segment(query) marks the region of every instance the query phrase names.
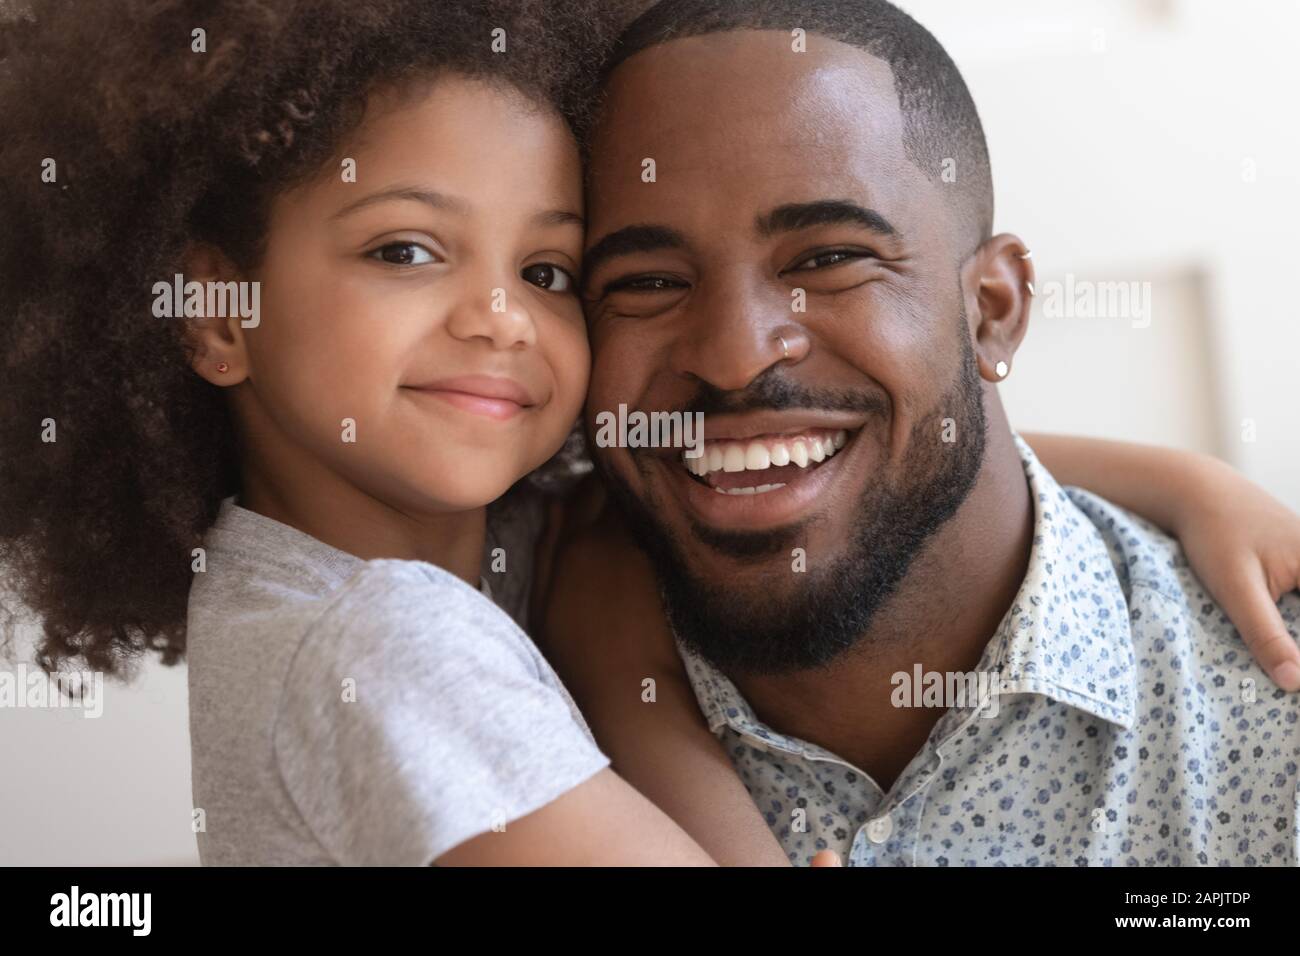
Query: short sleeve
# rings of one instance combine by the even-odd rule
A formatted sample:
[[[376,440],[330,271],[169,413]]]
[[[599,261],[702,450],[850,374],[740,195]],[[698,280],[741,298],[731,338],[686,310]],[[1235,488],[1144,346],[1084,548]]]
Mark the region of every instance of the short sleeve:
[[[308,629],[289,669],[273,732],[275,759],[284,786],[317,840],[338,863],[353,865],[424,865],[466,840],[533,812],[587,779],[608,764],[554,674],[527,637],[506,614],[467,584],[436,567],[416,562],[372,561],[334,596],[322,616]]]

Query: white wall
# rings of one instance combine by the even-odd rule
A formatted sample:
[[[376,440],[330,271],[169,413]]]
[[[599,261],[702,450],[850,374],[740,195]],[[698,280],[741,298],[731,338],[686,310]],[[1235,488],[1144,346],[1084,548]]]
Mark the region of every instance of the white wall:
[[[1048,319],[1039,313],[1003,391],[1017,427],[1099,434],[1216,450],[1296,508],[1300,508],[1300,443],[1294,384],[1300,371],[1300,316],[1291,290],[1299,273],[1295,228],[1300,206],[1300,132],[1293,100],[1300,87],[1294,41],[1300,34],[1300,6],[1293,2],[1138,2],[994,0],[906,0],[904,5],[946,43],[969,81],[986,126],[994,162],[999,229],[1018,232],[1032,246],[1041,285],[1071,273],[1087,280],[1152,282],[1153,321],[1143,329],[1124,319]],[[189,764],[184,670],[152,666],[133,687],[107,686],[104,716],[90,721],[71,711],[0,710],[0,864],[194,862],[196,855],[190,827]],[[1255,420],[1256,441],[1241,441],[1244,419]],[[1253,162],[1254,181],[1242,173]]]
[[[131,684],[104,682],[100,717],[88,717],[89,709],[0,707],[0,865],[154,865],[198,864],[197,849],[191,826],[190,763],[185,667],[165,668],[151,662]],[[34,665],[5,663],[1,669],[21,676],[23,665],[34,674]]]
[[[1061,430],[1195,447],[1218,453],[1289,504],[1300,509],[1300,439],[1295,382],[1300,370],[1300,311],[1292,291],[1298,274],[1295,220],[1300,211],[1300,130],[1295,103],[1300,77],[1294,43],[1300,32],[1300,3],[1271,0],[1075,0],[1071,2],[903,0],[902,5],[941,39],[961,68],[981,112],[992,154],[997,203],[996,230],[1019,233],[1032,248],[1041,286],[1071,274],[1096,281],[1151,281],[1154,314],[1148,327],[1113,319],[1054,319],[1043,316],[1042,288],[1029,335],[1003,391],[1014,426],[1025,429]]]

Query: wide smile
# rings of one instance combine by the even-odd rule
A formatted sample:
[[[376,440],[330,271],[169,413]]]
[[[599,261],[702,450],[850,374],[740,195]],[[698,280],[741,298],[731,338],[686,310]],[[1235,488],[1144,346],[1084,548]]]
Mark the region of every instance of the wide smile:
[[[664,473],[668,484],[687,510],[700,524],[725,530],[763,530],[797,522],[807,516],[845,470],[844,462],[853,455],[860,427],[806,426],[745,437],[705,440],[702,455],[689,459],[680,450],[674,457],[657,457],[656,464]]]

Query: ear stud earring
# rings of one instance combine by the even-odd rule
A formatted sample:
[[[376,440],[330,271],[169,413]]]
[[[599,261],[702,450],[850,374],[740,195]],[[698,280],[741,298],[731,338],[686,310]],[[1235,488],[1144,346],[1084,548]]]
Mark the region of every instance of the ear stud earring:
[[[216,370],[220,373],[224,373],[228,371],[229,367],[228,363],[224,362],[219,362],[216,366]]]
[[[995,366],[995,375],[999,380],[1005,378],[1009,371],[1009,365],[1004,361],[998,361]]]

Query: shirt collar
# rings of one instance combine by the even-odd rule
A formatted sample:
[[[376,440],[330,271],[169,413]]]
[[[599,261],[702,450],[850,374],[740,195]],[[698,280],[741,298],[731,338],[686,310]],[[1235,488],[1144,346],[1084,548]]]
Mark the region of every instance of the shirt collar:
[[[1136,671],[1126,595],[1107,545],[1089,518],[1077,507],[1017,434],[1014,440],[1021,457],[1034,507],[1033,541],[1027,572],[1013,603],[986,648],[979,669],[1000,672],[1000,693],[1044,695],[1130,730],[1135,718]],[[678,646],[703,715],[715,734],[725,726],[789,752],[826,757],[820,747],[780,734],[763,724],[732,682],[721,671],[679,642]]]
[[[1136,672],[1127,596],[1108,546],[1094,523],[1068,496],[1019,436],[1015,436],[1034,504],[1035,518],[1032,548],[1028,569],[1019,591],[989,645],[980,666],[1001,671],[1001,693],[1036,693],[1057,699],[1129,730],[1134,722],[1136,700]]]

